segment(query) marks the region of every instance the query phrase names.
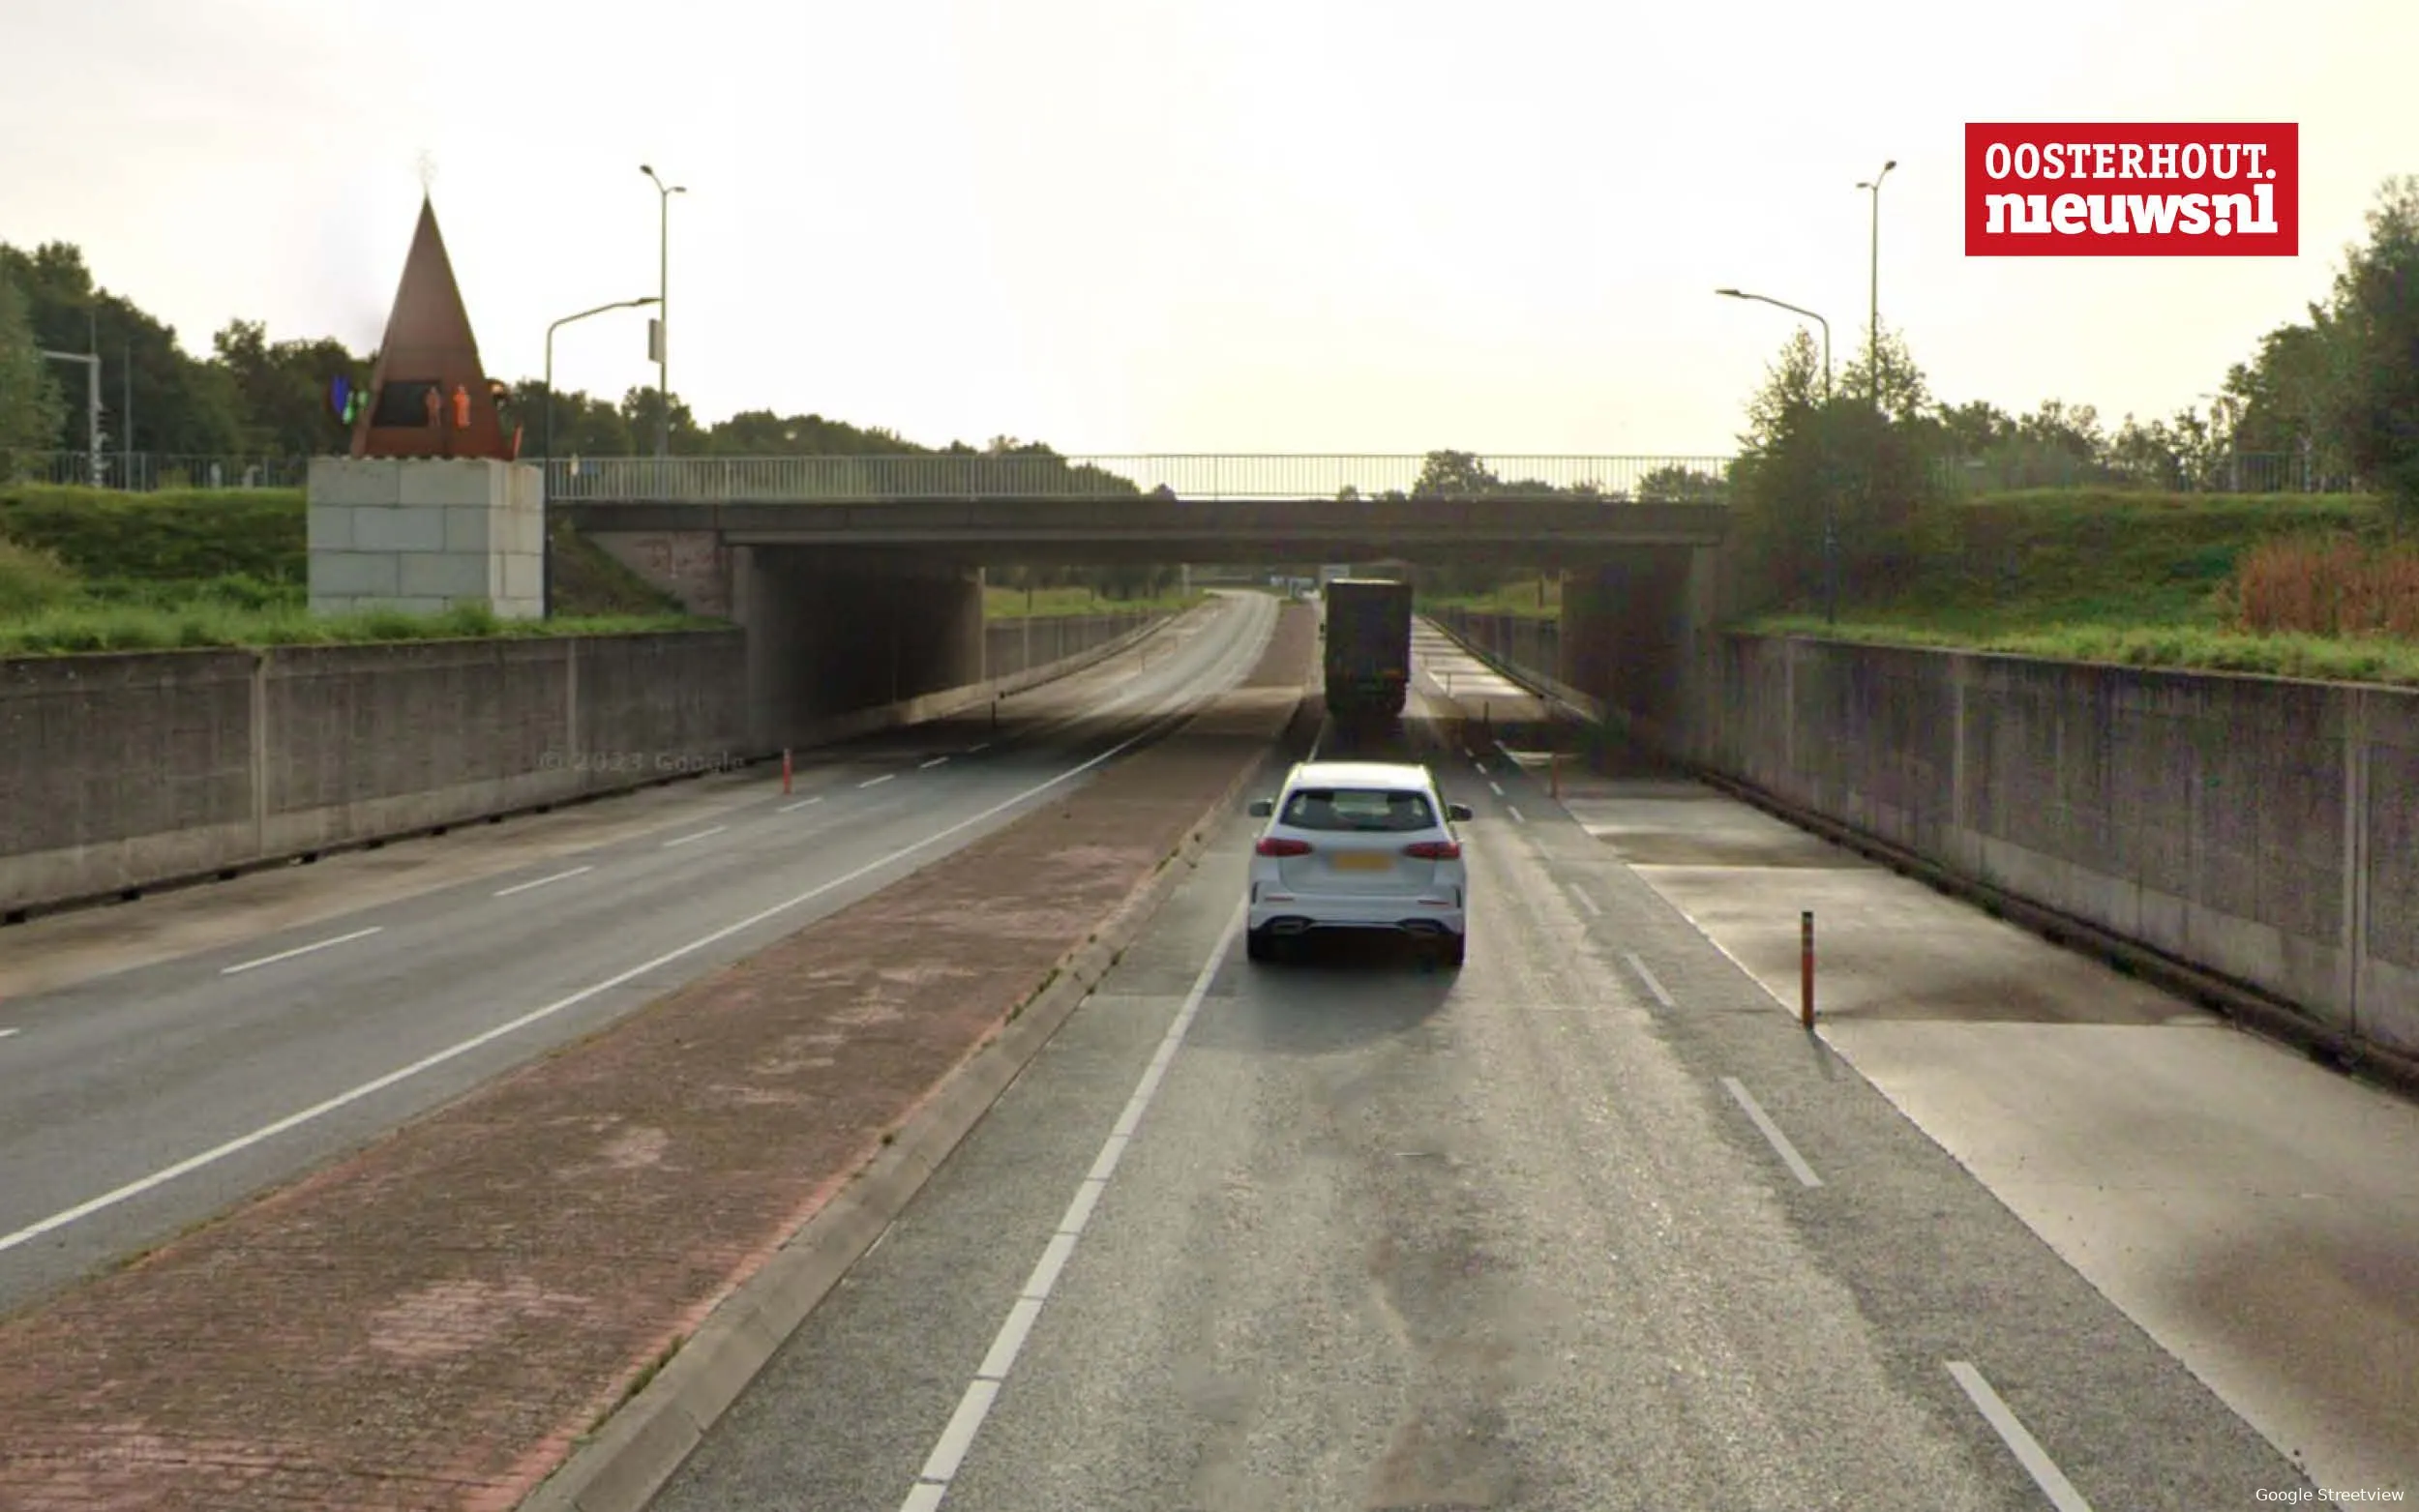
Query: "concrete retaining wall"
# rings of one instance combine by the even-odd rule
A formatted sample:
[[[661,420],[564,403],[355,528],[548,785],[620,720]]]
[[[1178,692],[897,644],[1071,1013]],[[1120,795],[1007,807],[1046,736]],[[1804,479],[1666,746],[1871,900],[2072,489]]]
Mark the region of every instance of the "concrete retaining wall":
[[[658,635],[105,654],[0,661],[0,916],[30,911],[732,766],[770,754],[750,748],[744,634],[734,630]],[[1035,661],[1022,662],[1029,632],[1013,622],[987,627],[998,656],[985,682],[833,719],[811,733],[819,743],[943,714],[1111,656],[1165,620],[1137,614],[1036,622],[1030,633]]]
[[[1936,866],[2277,997],[2334,1031],[2408,1055],[2419,1054],[2419,694],[2395,689],[2065,663],[1980,654],[1720,635],[1707,637],[1673,742],[1686,758],[1819,816],[1886,841]],[[1516,634],[1491,616],[1439,616],[1441,622],[1520,671],[1556,664],[1506,653]]]

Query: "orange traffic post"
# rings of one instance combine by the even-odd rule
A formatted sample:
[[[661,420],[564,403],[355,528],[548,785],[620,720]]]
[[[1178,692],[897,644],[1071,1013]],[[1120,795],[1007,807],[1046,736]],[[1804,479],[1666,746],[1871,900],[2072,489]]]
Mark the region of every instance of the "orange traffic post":
[[[1814,917],[1810,909],[1802,912],[1802,995],[1801,1017],[1803,1026],[1810,1030],[1815,1024],[1815,970]]]
[[[791,792],[793,773],[792,752],[786,747],[782,754],[782,792],[786,795]]]

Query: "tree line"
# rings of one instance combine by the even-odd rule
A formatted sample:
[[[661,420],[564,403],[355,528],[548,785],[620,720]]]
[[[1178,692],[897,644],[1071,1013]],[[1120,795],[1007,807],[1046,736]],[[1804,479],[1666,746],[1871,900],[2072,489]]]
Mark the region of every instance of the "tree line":
[[[1982,471],[1992,487],[2145,482],[2154,486],[2261,491],[2282,488],[2348,488],[2384,496],[2399,519],[2419,522],[2419,175],[2387,181],[2368,218],[2368,241],[2349,248],[2325,298],[2308,305],[2309,318],[2274,329],[2225,378],[2210,415],[2192,407],[2144,425],[2130,415],[2111,432],[2092,408],[2048,400],[2020,417],[1986,402],[1945,403],[1935,399],[1902,337],[1887,330],[1853,360],[1837,389],[1828,387],[1814,338],[1802,327],[1784,346],[1750,403],[1730,483],[1755,590],[1768,597],[1803,600],[1836,584],[1850,592],[1893,579],[1920,550],[1920,506],[1956,489],[1961,471]],[[2240,465],[2244,453],[2283,461],[2247,486]]]
[[[87,430],[85,374],[42,353],[98,353],[103,367],[101,451],[235,460],[279,460],[343,452],[351,436],[329,400],[340,376],[358,391],[369,383],[377,353],[356,353],[333,338],[272,341],[261,321],[232,320],[213,335],[207,358],[187,353],[173,329],[126,297],[99,287],[79,247],[54,241],[27,251],[0,243],[0,482],[13,475],[12,460],[96,449]],[[880,428],[863,428],[813,414],[784,416],[760,408],[702,425],[675,394],[671,406],[670,447],[676,456],[831,456],[1004,455],[1056,458],[1048,445],[1000,435],[979,448],[961,441],[932,449]],[[555,393],[552,425],[556,455],[631,456],[652,453],[665,404],[650,386],[630,388],[618,400],[579,391]],[[1090,587],[1115,598],[1168,592],[1179,578],[1176,567],[1121,566],[1091,568],[1039,566],[994,569],[992,581],[1014,587]],[[536,457],[547,433],[543,380],[523,378],[499,395],[507,428],[522,428],[524,457]],[[1140,491],[1122,480],[1086,479],[1091,490]]]

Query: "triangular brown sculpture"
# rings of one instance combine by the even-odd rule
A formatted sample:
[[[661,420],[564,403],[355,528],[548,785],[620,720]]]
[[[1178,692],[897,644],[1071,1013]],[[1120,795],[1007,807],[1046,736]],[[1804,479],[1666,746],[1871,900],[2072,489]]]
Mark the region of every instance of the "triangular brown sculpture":
[[[455,458],[513,460],[519,447],[504,432],[431,204],[426,197],[373,372],[370,394],[354,430],[350,454],[356,458]]]

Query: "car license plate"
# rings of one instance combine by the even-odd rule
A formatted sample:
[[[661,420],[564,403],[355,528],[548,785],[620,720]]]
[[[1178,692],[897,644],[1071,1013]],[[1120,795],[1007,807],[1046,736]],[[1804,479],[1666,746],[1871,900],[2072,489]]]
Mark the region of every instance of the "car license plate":
[[[1391,857],[1383,853],[1348,853],[1334,855],[1333,862],[1335,869],[1340,871],[1378,872],[1390,870],[1392,865]]]

